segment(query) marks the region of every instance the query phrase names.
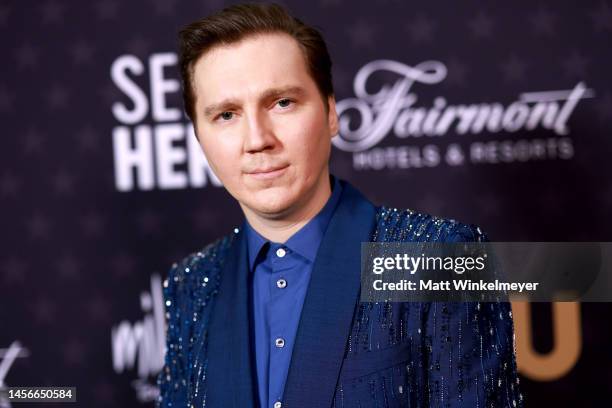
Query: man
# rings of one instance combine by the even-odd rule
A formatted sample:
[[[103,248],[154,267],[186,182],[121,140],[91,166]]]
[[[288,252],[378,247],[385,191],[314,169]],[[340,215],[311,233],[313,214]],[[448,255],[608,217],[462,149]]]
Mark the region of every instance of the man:
[[[348,183],[329,174],[331,139],[338,131],[329,55],[320,33],[292,17],[277,5],[235,5],[182,29],[180,39],[180,63],[186,112],[193,122],[196,134],[213,170],[246,215],[243,225],[172,267],[164,286],[168,323],[166,364],[159,377],[161,407],[337,407],[419,406],[514,407],[522,404],[514,358],[511,312],[508,303],[360,303],[360,243],[371,241],[478,241],[486,239],[479,228],[412,212],[375,206]]]

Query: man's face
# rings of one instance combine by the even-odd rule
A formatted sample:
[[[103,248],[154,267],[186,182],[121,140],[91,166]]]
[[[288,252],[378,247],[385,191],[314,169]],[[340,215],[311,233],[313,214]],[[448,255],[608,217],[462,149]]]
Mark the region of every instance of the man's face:
[[[193,80],[196,99],[196,133],[211,167],[229,192],[240,204],[243,209],[267,218],[281,217],[303,206],[326,182],[332,137],[337,133],[337,119],[333,97],[329,99],[328,112],[316,85],[308,72],[305,57],[296,40],[285,34],[264,34],[251,36],[235,44],[213,47],[195,63]]]

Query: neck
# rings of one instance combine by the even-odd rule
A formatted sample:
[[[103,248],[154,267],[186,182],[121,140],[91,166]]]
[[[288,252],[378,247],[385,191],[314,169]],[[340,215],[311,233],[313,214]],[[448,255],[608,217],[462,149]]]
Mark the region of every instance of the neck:
[[[281,214],[261,214],[241,204],[245,216],[250,225],[261,235],[268,240],[279,243],[284,243],[319,213],[326,203],[331,195],[331,187],[329,179],[329,173],[327,170],[313,189],[309,194],[293,207],[286,210]]]

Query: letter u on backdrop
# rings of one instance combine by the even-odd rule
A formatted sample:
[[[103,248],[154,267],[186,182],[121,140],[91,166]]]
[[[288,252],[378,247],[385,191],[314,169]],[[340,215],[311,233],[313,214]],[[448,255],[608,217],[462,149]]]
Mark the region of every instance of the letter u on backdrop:
[[[564,376],[574,367],[581,353],[582,345],[580,306],[579,302],[552,302],[553,336],[553,348],[548,354],[541,354],[534,349],[532,339],[531,307],[529,302],[512,302],[516,337],[517,357],[518,372],[533,380],[540,381],[552,381]]]

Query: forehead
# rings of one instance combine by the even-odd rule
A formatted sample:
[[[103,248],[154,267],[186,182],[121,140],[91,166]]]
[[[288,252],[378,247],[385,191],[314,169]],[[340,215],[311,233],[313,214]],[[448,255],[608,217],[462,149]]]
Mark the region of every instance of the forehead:
[[[205,102],[213,102],[220,99],[229,98],[244,98],[262,93],[267,89],[288,86],[299,86],[306,89],[316,87],[308,72],[305,56],[296,40],[286,34],[273,33],[253,35],[233,44],[217,46],[208,51],[198,59],[194,66],[193,77],[193,83],[198,103]]]

